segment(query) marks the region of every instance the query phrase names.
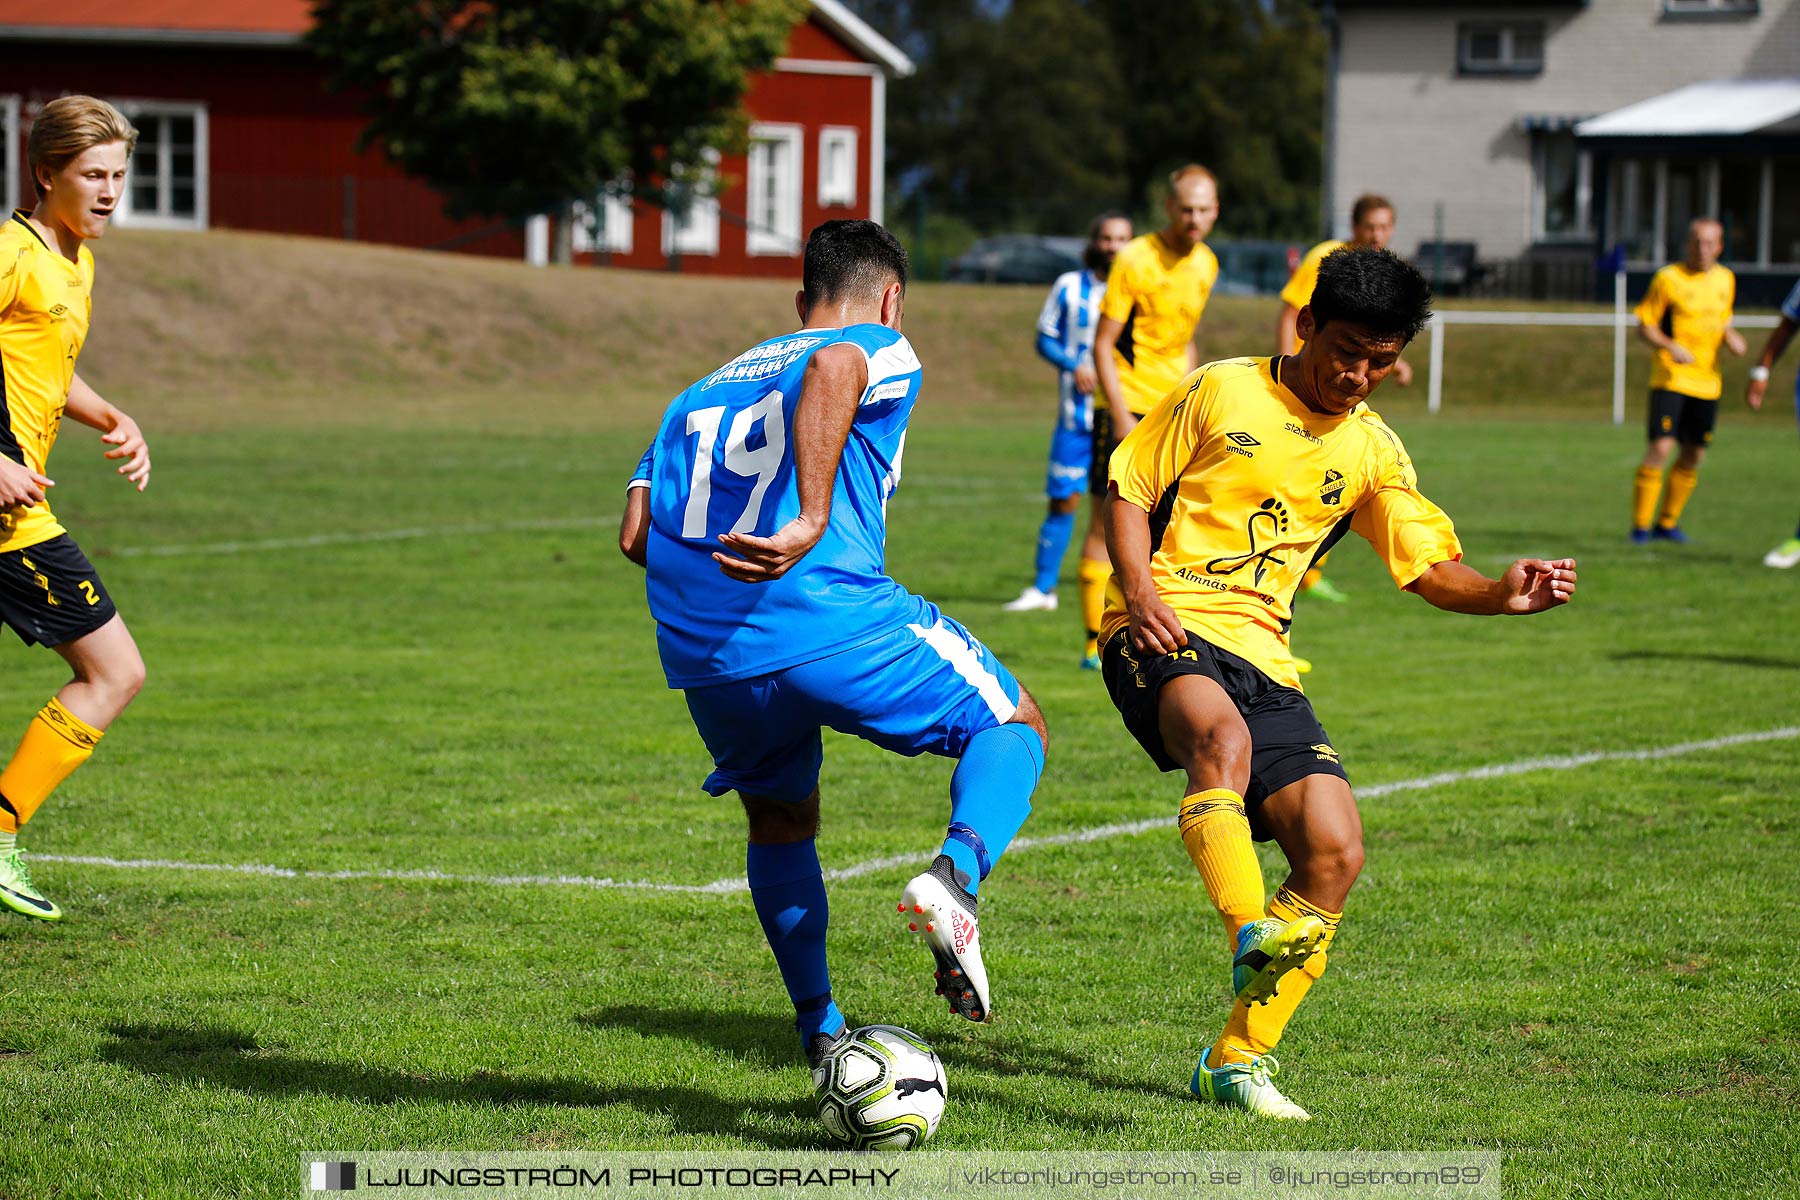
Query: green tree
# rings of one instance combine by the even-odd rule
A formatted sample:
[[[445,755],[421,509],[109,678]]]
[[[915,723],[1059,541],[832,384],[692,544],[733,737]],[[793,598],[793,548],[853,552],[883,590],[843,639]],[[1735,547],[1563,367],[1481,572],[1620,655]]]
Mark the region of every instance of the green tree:
[[[977,232],[1011,229],[1076,232],[1095,209],[1114,205],[1158,221],[1166,171],[1193,160],[1207,164],[1220,176],[1223,210],[1220,231],[1239,236],[1302,236],[1316,232],[1320,163],[1324,44],[1313,0],[1016,0],[977,4],[952,0],[855,0],[854,6],[918,60],[918,74],[893,86],[890,104],[889,169],[898,193],[941,217],[959,217]]]
[[[740,144],[746,126],[740,107],[750,73],[770,66],[807,8],[805,0],[413,0],[317,0],[309,42],[327,61],[333,86],[362,91],[368,123],[361,144],[378,143],[399,166],[443,192],[449,215],[520,218],[563,207],[629,174],[640,194],[654,198],[712,149]]]

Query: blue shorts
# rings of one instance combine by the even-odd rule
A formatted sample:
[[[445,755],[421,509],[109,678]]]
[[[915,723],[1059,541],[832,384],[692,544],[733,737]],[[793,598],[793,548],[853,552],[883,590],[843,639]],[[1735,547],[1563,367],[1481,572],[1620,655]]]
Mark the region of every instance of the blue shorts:
[[[926,604],[933,625],[907,625],[862,645],[766,676],[684,691],[691,715],[716,765],[702,787],[715,796],[734,790],[747,795],[790,802],[805,800],[817,787],[822,760],[822,728],[829,727],[909,757],[927,753],[960,758],[972,736],[1011,720],[1021,696],[1019,684],[997,658],[959,624]]]
[[[1078,495],[1086,490],[1092,462],[1092,435],[1087,429],[1075,430],[1059,423],[1053,434],[1050,450],[1045,492],[1051,500],[1059,500]]]

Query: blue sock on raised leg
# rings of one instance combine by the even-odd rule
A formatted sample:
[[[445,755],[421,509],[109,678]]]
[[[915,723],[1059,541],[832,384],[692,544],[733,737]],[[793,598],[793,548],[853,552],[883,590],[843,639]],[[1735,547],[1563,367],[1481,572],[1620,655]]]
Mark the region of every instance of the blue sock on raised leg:
[[[1022,724],[1007,724],[983,731],[969,741],[951,781],[952,819],[941,853],[949,856],[958,871],[969,879],[964,888],[973,895],[1020,829],[1030,811],[1030,798],[1045,764],[1044,745],[1034,730]]]
[[[1036,579],[1034,585],[1039,591],[1047,594],[1054,592],[1060,575],[1061,564],[1071,541],[1075,522],[1075,513],[1052,513],[1046,516],[1040,529],[1035,560]]]
[[[797,842],[766,845],[748,844],[746,857],[747,875],[754,906],[797,1014],[796,1023],[803,1047],[818,1033],[836,1033],[846,1022],[832,999],[826,952],[828,904],[814,839]]]

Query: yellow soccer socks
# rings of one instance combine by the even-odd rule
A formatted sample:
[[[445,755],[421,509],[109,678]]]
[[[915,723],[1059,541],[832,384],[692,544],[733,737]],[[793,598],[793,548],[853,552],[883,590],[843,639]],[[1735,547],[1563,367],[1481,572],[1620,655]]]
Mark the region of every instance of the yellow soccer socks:
[[[0,831],[16,833],[58,785],[91,756],[102,733],[68,711],[57,699],[52,698],[31,722],[10,762],[0,774]]]
[[[1289,922],[1309,915],[1321,919],[1326,932],[1318,950],[1300,966],[1282,977],[1275,995],[1266,1004],[1252,1006],[1241,1000],[1235,1003],[1222,1034],[1206,1059],[1214,1067],[1230,1062],[1250,1062],[1273,1050],[1295,1011],[1327,966],[1327,953],[1343,914],[1329,912],[1283,885],[1268,905],[1268,915]]]
[[[1658,528],[1673,529],[1678,523],[1683,510],[1697,483],[1697,469],[1678,465],[1670,469],[1667,487],[1663,500],[1661,512],[1657,519]]]
[[[1662,472],[1660,468],[1641,465],[1637,468],[1633,491],[1633,512],[1632,525],[1634,529],[1648,529],[1656,512],[1658,495],[1662,488]]]
[[[1106,588],[1111,576],[1111,564],[1083,557],[1078,567],[1078,592],[1086,636],[1085,656],[1092,657],[1098,653],[1097,641],[1105,605]]]
[[[1256,856],[1242,796],[1231,790],[1219,787],[1185,796],[1179,814],[1179,834],[1204,882],[1209,897],[1224,922],[1228,955],[1233,951],[1239,929],[1263,916],[1264,886],[1260,865]]]

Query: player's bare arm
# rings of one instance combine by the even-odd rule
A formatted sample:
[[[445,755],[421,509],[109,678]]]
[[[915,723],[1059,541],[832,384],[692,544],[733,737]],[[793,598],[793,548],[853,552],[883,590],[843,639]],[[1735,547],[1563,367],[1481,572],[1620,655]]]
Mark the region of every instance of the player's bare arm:
[[[1408,587],[1438,609],[1474,615],[1525,615],[1543,612],[1570,602],[1575,592],[1577,579],[1575,559],[1548,560],[1527,558],[1515,561],[1499,579],[1491,579],[1458,561],[1443,561],[1431,567]]]
[[[731,533],[719,535],[719,542],[740,557],[717,552],[712,555],[724,574],[743,583],[755,583],[776,580],[817,544],[829,523],[833,490],[840,458],[868,378],[868,359],[853,345],[834,345],[821,350],[809,360],[793,422],[795,476],[801,511],[797,517],[768,537]]]
[[[647,566],[647,544],[650,525],[650,487],[641,485],[629,487],[619,529],[619,549],[625,557],[640,567]]]
[[[1639,336],[1646,342],[1656,348],[1668,352],[1674,361],[1684,365],[1693,363],[1695,359],[1694,354],[1656,326],[1640,321],[1638,327]]]
[[[1176,652],[1186,646],[1186,635],[1175,612],[1161,599],[1152,582],[1150,568],[1152,549],[1148,512],[1121,497],[1113,484],[1104,502],[1106,538],[1113,568],[1126,602],[1130,643],[1134,648],[1145,655]]]
[[[102,432],[102,441],[112,447],[103,455],[110,460],[124,459],[117,471],[142,492],[147,486],[151,470],[151,460],[146,441],[134,419],[101,397],[76,374],[72,378],[66,408],[67,415],[83,424]]]
[[[1748,344],[1742,333],[1733,326],[1727,325],[1722,338],[1724,346],[1735,356],[1742,357],[1748,352]]]
[[[1789,345],[1798,326],[1792,318],[1783,316],[1777,327],[1772,330],[1751,372],[1745,395],[1746,404],[1753,410],[1760,410],[1768,387],[1770,371]]]
[[[1122,385],[1114,352],[1124,327],[1121,321],[1102,315],[1097,323],[1093,351],[1093,359],[1101,396],[1109,411],[1113,425],[1112,435],[1115,440],[1120,440],[1134,427],[1137,419],[1124,404]]]

